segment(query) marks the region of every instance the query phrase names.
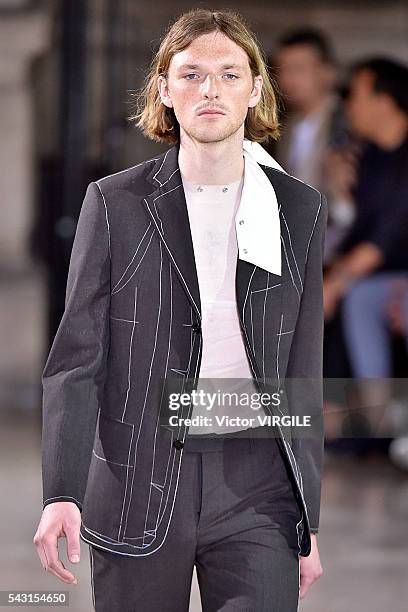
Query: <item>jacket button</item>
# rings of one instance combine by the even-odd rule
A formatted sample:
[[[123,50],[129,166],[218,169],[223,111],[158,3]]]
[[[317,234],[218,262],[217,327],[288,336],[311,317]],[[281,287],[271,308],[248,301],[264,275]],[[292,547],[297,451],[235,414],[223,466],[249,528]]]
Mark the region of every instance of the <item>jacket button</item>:
[[[183,448],[184,446],[184,442],[178,439],[177,439],[173,441],[173,446],[177,449],[179,450]]]
[[[201,325],[197,322],[192,325],[193,332],[194,331],[196,333],[201,333]]]

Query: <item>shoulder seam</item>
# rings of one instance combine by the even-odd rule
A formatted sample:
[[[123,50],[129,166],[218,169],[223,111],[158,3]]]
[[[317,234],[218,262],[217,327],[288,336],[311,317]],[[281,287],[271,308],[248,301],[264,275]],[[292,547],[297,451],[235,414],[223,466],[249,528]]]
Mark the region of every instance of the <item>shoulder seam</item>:
[[[124,173],[128,172],[142,165],[146,164],[150,162],[156,161],[160,158],[151,158],[147,160],[146,160],[135,165],[130,167],[102,177],[96,181],[95,182],[99,187],[99,182],[111,177],[114,176]]]
[[[319,194],[321,193],[320,191],[308,183],[292,175],[285,171],[279,170],[278,168],[272,167],[268,167],[272,170],[287,176],[303,184],[313,190]]]

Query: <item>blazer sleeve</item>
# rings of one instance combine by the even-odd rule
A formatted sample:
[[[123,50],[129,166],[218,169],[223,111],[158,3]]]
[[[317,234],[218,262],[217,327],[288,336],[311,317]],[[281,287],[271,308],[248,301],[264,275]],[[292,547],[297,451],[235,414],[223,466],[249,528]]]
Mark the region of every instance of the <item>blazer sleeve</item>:
[[[105,201],[97,184],[93,182],[88,185],[79,216],[70,258],[65,297],[65,309],[42,373],[43,401],[42,434],[42,460],[43,506],[56,501],[72,501],[82,510],[95,433],[97,416],[105,379],[109,332],[110,286],[110,244],[109,225]]]
[[[289,410],[292,415],[311,416],[311,426],[308,432],[304,434],[305,428],[292,429],[292,450],[300,470],[300,478],[303,485],[303,492],[308,514],[311,533],[318,533],[320,509],[321,488],[324,448],[323,393],[323,343],[324,323],[323,300],[323,256],[328,213],[327,201],[324,195],[320,193],[320,200],[314,220],[314,225],[309,239],[303,290],[300,307],[289,356],[286,379]]]

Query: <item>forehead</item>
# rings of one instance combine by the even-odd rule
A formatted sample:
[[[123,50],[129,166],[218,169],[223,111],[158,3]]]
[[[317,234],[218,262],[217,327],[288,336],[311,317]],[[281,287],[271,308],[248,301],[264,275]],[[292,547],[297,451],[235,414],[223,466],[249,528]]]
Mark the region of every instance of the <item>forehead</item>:
[[[320,63],[320,58],[318,53],[316,49],[310,45],[306,44],[297,44],[281,48],[278,53],[279,59],[282,62],[303,62]]]
[[[221,32],[217,31],[201,35],[191,42],[189,46],[172,57],[171,64],[174,69],[185,67],[198,67],[207,65],[228,66],[239,68],[244,70],[249,67],[249,60],[245,51],[236,43]]]
[[[357,71],[352,77],[351,82],[351,86],[358,89],[367,91],[372,90],[374,78],[374,74],[369,70],[363,69]]]

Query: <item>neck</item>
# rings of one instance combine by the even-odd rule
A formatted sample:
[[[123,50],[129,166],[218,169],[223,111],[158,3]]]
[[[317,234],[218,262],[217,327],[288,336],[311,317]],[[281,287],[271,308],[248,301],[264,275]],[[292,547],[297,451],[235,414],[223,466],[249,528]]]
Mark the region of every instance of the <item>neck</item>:
[[[244,171],[243,138],[241,134],[235,134],[230,138],[221,141],[211,142],[199,142],[191,138],[184,133],[181,133],[178,160],[180,171],[183,177],[188,181],[196,183],[220,185],[234,182],[240,180]]]
[[[329,103],[330,97],[331,96],[323,94],[311,100],[309,100],[307,104],[305,103],[298,111],[299,116],[303,119],[318,114],[324,110]]]
[[[381,148],[391,150],[397,148],[404,140],[407,136],[408,128],[408,118],[404,113],[399,113],[394,115],[384,122],[378,122],[378,128],[373,137],[374,142]]]

